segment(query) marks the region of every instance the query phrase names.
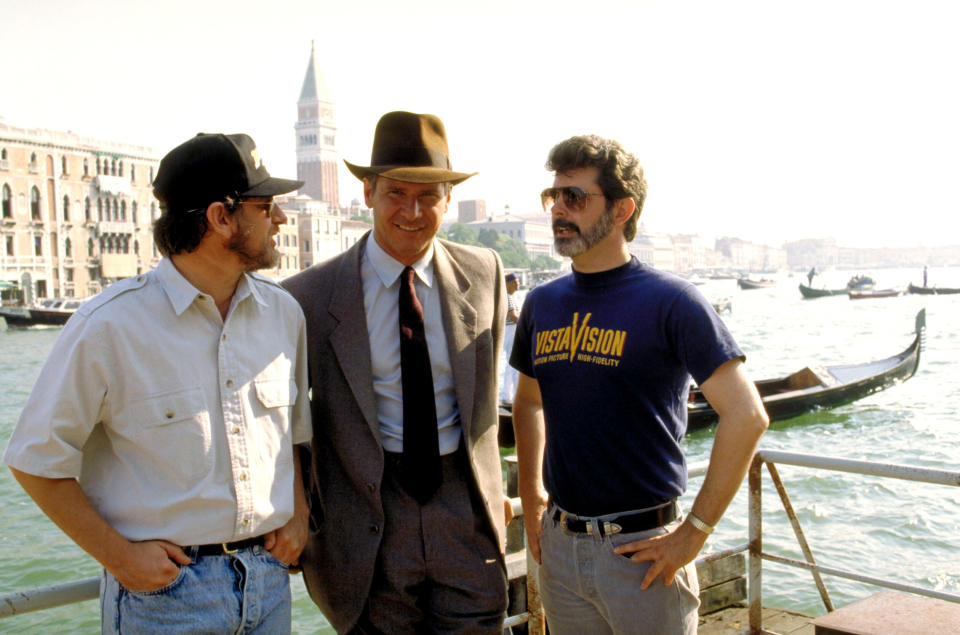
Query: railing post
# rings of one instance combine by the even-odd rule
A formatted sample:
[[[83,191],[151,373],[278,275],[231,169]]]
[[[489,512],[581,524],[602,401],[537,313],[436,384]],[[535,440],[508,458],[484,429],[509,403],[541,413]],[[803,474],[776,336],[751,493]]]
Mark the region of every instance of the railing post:
[[[756,454],[751,463],[748,475],[749,493],[748,521],[749,543],[749,563],[748,604],[750,632],[756,634],[762,632],[762,595],[761,591],[762,575],[762,507],[761,492],[762,460]]]

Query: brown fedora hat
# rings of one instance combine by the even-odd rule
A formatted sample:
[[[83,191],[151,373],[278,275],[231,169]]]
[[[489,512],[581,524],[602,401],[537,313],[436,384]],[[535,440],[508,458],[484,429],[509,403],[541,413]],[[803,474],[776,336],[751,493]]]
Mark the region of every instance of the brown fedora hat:
[[[381,175],[395,180],[417,183],[436,183],[447,182],[457,184],[478,173],[461,173],[452,170],[444,125],[436,115],[396,111],[385,114],[379,121],[376,128],[371,156],[371,164],[368,168],[344,161],[350,171],[359,179],[372,175]]]

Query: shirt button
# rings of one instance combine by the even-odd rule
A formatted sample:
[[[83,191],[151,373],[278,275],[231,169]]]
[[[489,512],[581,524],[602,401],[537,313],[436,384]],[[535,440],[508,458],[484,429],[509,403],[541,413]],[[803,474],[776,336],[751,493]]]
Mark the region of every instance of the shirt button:
[[[240,430],[239,426],[234,426],[232,430],[233,433],[235,434],[239,434]]]
[[[372,483],[367,483],[368,490],[371,492],[375,492],[376,490],[376,486],[375,484],[371,482]]]
[[[166,418],[171,419],[174,417],[174,412],[170,411],[167,411],[165,414]]]
[[[370,533],[375,535],[379,533],[380,529],[378,525],[374,524],[369,527],[369,529]]]
[[[222,341],[226,341],[227,337],[226,333],[225,335],[224,333],[222,336]]]
[[[243,519],[241,523],[241,525],[245,527],[246,526],[249,524],[249,520],[247,519]]]
[[[233,386],[233,381],[231,380],[227,380],[225,384],[227,388],[229,388]]]
[[[240,476],[240,480],[243,481],[247,480],[247,474],[245,473],[241,473]]]

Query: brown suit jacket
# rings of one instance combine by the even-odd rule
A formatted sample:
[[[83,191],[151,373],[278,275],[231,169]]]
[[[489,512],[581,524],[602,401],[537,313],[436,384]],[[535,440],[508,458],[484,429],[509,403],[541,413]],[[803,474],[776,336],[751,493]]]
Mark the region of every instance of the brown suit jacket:
[[[362,611],[371,586],[384,523],[380,492],[385,460],[379,437],[361,277],[361,260],[369,234],[343,254],[308,269],[282,282],[303,307],[307,325],[313,430],[310,491],[312,524],[315,529],[300,559],[308,592],[338,633],[353,628]],[[434,266],[442,305],[442,318],[451,359],[464,442],[472,472],[468,477],[484,500],[491,532],[503,542],[504,515],[502,478],[498,441],[497,363],[505,324],[506,296],[501,261],[492,250],[436,240]]]

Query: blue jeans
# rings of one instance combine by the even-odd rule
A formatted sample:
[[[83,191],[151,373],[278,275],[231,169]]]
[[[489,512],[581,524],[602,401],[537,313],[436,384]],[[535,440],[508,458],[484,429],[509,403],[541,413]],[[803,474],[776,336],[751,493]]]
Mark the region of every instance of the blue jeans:
[[[131,591],[123,587],[109,572],[105,572],[101,587],[102,634],[124,633],[259,634],[291,633],[291,601],[288,566],[275,559],[265,548],[257,546],[229,554],[196,557],[195,549],[184,549],[195,563],[181,567],[178,577],[167,586],[148,592]]]
[[[542,562],[539,572],[540,593],[551,635],[597,635],[617,633],[671,635],[696,635],[698,623],[699,587],[695,565],[691,563],[677,571],[673,583],[666,587],[661,576],[645,591],[639,587],[651,563],[634,561],[612,551],[618,545],[667,533],[670,525],[640,532],[600,536],[598,532],[592,534],[567,534],[552,517],[555,506],[551,504],[545,514],[540,542]],[[601,516],[596,519],[602,522],[612,516]]]

